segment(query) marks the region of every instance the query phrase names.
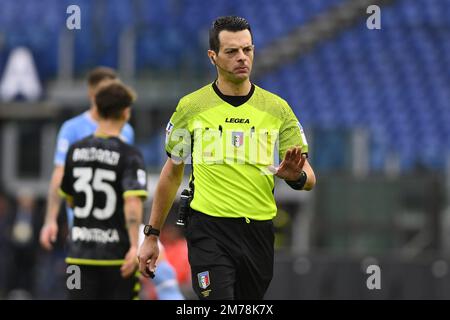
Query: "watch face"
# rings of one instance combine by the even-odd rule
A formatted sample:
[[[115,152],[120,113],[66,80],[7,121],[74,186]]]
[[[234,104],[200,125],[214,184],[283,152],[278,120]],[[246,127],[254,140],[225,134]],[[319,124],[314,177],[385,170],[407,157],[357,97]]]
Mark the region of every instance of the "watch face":
[[[146,236],[153,235],[159,236],[160,233],[159,230],[155,229],[150,225],[145,225],[144,229],[143,231]]]

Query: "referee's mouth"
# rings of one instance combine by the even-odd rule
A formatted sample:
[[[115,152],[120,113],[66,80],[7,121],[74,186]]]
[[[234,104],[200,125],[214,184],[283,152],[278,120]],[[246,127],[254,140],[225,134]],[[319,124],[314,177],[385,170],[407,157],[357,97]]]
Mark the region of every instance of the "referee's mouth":
[[[235,68],[235,71],[238,73],[247,73],[249,72],[249,68],[245,66],[242,66]]]

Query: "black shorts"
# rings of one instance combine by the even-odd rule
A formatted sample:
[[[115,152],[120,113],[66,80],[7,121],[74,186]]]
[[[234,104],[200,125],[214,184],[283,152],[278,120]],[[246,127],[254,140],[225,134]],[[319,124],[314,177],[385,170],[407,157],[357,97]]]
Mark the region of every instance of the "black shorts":
[[[200,299],[215,299],[258,300],[263,298],[273,276],[274,252],[274,230],[272,220],[260,221],[250,220],[248,224],[244,218],[224,218],[214,217],[193,211],[186,229],[186,237],[188,245],[189,260],[191,267],[193,288]]]
[[[134,274],[128,278],[124,279],[121,275],[120,270],[120,266],[97,266],[77,265],[80,269],[80,288],[69,288],[69,284],[67,287],[68,293],[68,299],[73,300],[130,300],[136,298],[138,294],[137,290],[139,286],[136,286],[138,279]],[[67,281],[72,281],[69,278],[72,274],[68,274]]]

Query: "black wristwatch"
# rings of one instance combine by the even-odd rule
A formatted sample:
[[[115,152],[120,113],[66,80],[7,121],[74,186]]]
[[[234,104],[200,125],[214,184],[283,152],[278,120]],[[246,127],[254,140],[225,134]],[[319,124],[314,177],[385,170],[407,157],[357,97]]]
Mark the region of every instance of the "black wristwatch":
[[[285,180],[288,185],[295,190],[303,190],[307,180],[307,176],[306,172],[302,170],[301,174],[300,172],[300,177],[298,180],[294,181],[289,181]]]
[[[143,228],[143,233],[147,236],[152,235],[159,236],[160,234],[160,230],[154,228],[150,225],[145,225],[144,230]]]

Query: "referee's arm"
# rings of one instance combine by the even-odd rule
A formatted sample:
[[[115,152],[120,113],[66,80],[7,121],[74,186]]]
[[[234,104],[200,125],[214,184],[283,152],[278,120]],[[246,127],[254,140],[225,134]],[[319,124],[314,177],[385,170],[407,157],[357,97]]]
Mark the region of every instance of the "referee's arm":
[[[303,190],[309,191],[313,189],[316,183],[316,179],[315,174],[311,166],[307,160],[306,159],[303,167],[303,171],[305,171],[307,175],[307,179],[305,184],[303,188]]]
[[[165,222],[168,213],[174,201],[178,189],[182,181],[184,170],[184,163],[179,164],[175,164],[173,160],[168,158],[162,170],[156,189],[154,196],[149,223],[153,228],[160,230]],[[146,269],[148,263],[148,270],[155,272],[155,264],[159,254],[159,250],[157,241],[157,237],[153,235],[148,235],[145,239],[139,250],[138,259],[139,257],[139,269],[142,274],[148,277],[149,275]]]
[[[293,189],[298,190],[304,190],[308,191],[312,190],[316,183],[316,178],[313,170],[307,159],[306,154],[302,153],[302,149],[299,147],[293,147],[295,148],[288,149],[285,155],[283,160],[278,168],[274,168],[274,174],[278,177],[284,179]]]

